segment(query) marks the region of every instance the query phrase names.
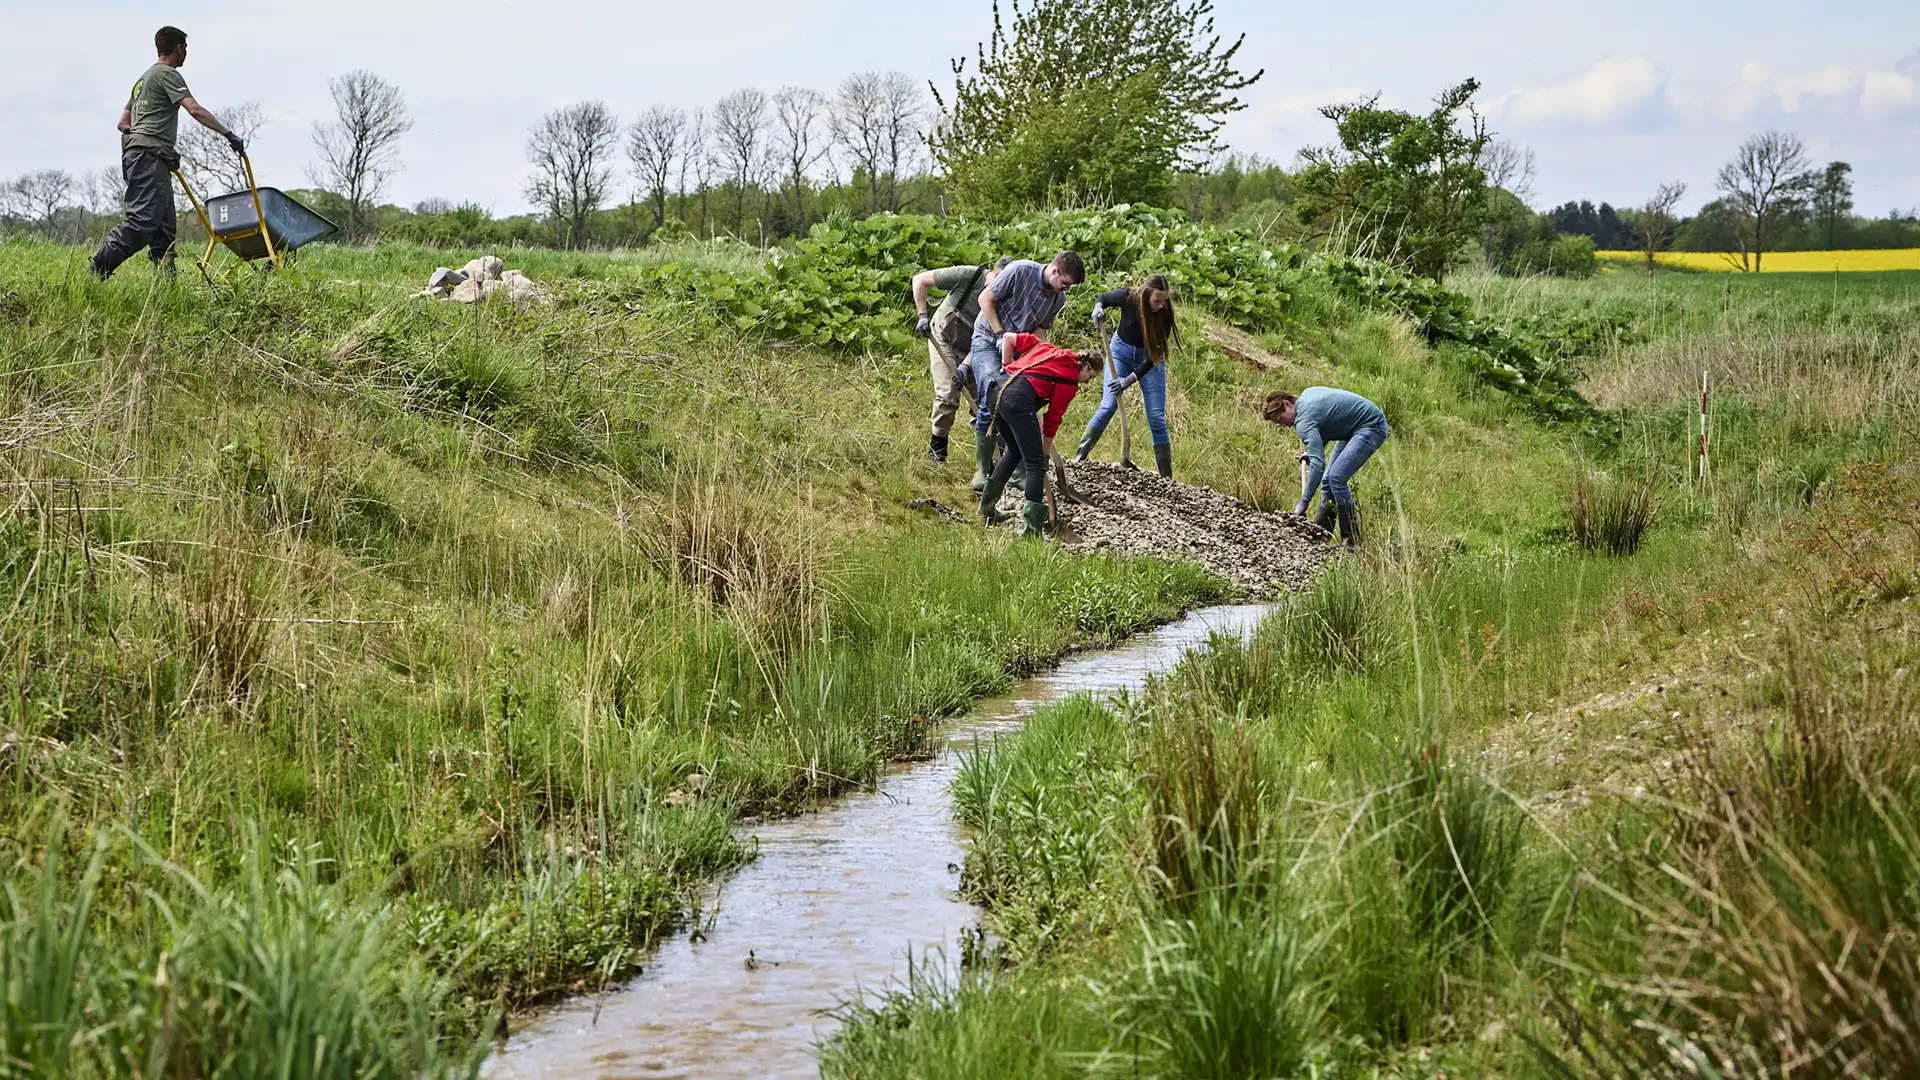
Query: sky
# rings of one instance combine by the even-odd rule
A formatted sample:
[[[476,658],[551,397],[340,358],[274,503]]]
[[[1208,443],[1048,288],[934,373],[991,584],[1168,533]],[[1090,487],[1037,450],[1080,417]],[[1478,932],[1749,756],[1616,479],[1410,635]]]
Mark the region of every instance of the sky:
[[[894,69],[950,88],[952,57],[968,56],[992,28],[991,0],[848,0],[548,1],[539,5],[486,0],[446,4],[366,0],[133,3],[98,0],[0,0],[13,49],[0,71],[0,180],[37,167],[85,171],[118,164],[114,121],[132,83],[152,60],[152,31],[164,21],[185,28],[192,42],[184,75],[197,99],[218,114],[224,104],[257,100],[270,119],[251,149],[263,185],[308,186],[313,124],[330,114],[328,78],[364,67],[400,85],[416,119],[385,197],[404,206],[431,197],[476,201],[503,215],[525,209],[525,133],[548,109],[597,98],[628,119],[653,102],[703,105],[738,87],[810,86],[827,91],[852,71]],[[1228,39],[1243,33],[1242,70],[1265,69],[1223,134],[1235,150],[1283,162],[1332,135],[1317,107],[1379,92],[1388,105],[1422,109],[1440,89],[1469,76],[1482,82],[1481,107],[1497,135],[1534,151],[1537,170],[1531,200],[1538,209],[1579,198],[1634,206],[1664,180],[1688,183],[1688,210],[1713,197],[1713,175],[1746,135],[1771,128],[1800,135],[1817,163],[1842,159],[1854,165],[1857,210],[1874,215],[1920,207],[1920,10],[1915,0],[1748,0],[1615,0],[1607,5],[1541,1],[1304,3],[1216,0],[1216,27]]]

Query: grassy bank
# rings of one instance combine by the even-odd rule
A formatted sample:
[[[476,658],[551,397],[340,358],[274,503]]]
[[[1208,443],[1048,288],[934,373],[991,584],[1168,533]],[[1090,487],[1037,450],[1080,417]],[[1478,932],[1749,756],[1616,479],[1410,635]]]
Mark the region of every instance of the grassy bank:
[[[1610,328],[1580,385],[1607,421],[1585,429],[1533,429],[1488,413],[1500,403],[1436,394],[1424,410],[1388,405],[1395,436],[1366,472],[1374,551],[1284,606],[1245,647],[1224,643],[1131,701],[1060,706],[970,761],[957,785],[959,813],[976,830],[965,878],[1003,944],[955,985],[925,985],[863,1010],[827,1049],[828,1076],[1896,1076],[1917,1060],[1908,1020],[1920,981],[1920,889],[1913,689],[1920,482],[1912,467],[1917,303],[1900,282],[1669,277],[1454,283],[1506,322],[1543,317]],[[1438,358],[1388,327],[1362,319],[1316,343],[1341,383],[1423,399]],[[1715,387],[1713,482],[1690,479],[1701,368]]]
[[[108,285],[85,280],[82,251],[10,241],[0,247],[1,523],[0,854],[7,890],[0,902],[0,1074],[259,1075],[292,1061],[288,1075],[404,1075],[464,1071],[477,1051],[464,1040],[500,1010],[617,977],[680,915],[691,892],[745,857],[728,830],[739,815],[787,812],[873,777],[881,761],[918,750],[927,723],[1074,647],[1114,640],[1222,593],[1220,584],[1185,566],[1062,556],[908,507],[922,497],[966,508],[966,470],[924,464],[924,362],[909,351],[847,359],[739,334],[712,307],[645,293],[637,260],[530,253],[513,261],[550,288],[551,304],[524,310],[421,302],[408,295],[446,253],[400,248],[311,251],[287,274],[235,274],[215,289],[132,265]],[[679,259],[723,271],[756,261],[729,251],[692,250]],[[1226,409],[1233,392],[1192,405]]]

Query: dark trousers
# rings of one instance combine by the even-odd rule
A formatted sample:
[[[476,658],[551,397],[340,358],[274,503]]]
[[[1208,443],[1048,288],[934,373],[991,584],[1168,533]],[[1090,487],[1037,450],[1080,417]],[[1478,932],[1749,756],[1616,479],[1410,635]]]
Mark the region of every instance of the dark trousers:
[[[127,189],[123,220],[110,231],[102,247],[93,258],[92,266],[97,276],[106,277],[145,246],[155,264],[171,259],[177,231],[171,175],[173,160],[152,149],[132,149],[123,154],[122,167]]]
[[[1018,447],[1020,455],[1002,454],[995,469],[993,480],[1003,489],[1019,461],[1025,463],[1024,496],[1028,502],[1044,502],[1047,463],[1039,414],[1042,403],[1027,377],[1015,376],[1000,396],[996,423],[998,432]]]

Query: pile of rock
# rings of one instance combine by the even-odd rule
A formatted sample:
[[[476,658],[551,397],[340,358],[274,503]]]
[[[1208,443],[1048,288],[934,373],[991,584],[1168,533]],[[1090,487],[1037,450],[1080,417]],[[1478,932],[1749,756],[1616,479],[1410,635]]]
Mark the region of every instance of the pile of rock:
[[[1117,552],[1198,563],[1241,588],[1252,597],[1268,597],[1310,585],[1324,563],[1335,555],[1327,533],[1304,519],[1261,512],[1223,493],[1102,462],[1070,463],[1069,480],[1087,501],[1085,505],[1061,506],[1066,521],[1055,537],[1068,550]],[[1020,497],[1010,490],[1000,508],[1016,515],[1007,528],[1019,528]]]
[[[517,305],[539,299],[540,292],[534,282],[519,270],[505,270],[501,258],[489,255],[474,259],[459,269],[437,268],[431,276],[426,289],[416,295],[422,297],[449,300],[460,303],[473,303],[502,298]]]

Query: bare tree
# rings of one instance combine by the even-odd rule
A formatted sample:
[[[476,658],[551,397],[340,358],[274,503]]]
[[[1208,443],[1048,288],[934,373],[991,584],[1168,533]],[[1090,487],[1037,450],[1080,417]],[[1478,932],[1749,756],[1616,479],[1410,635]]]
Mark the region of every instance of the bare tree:
[[[1644,255],[1649,276],[1656,272],[1657,252],[1665,249],[1672,241],[1677,225],[1675,211],[1688,186],[1682,182],[1667,182],[1660,185],[1653,196],[1632,215],[1630,226]]]
[[[1524,204],[1531,201],[1536,173],[1536,159],[1533,151],[1510,141],[1497,139],[1487,143],[1482,151],[1479,163],[1489,187],[1504,190],[1519,198]]]
[[[243,190],[248,187],[246,172],[239,157],[231,149],[225,137],[197,124],[182,124],[177,145],[181,160],[179,170],[202,200],[218,195]],[[259,101],[246,101],[221,111],[221,119],[229,129],[250,144],[267,124],[267,117]]]
[[[786,87],[776,93],[773,102],[779,137],[778,154],[785,182],[791,186],[795,200],[796,217],[803,233],[808,224],[806,197],[809,173],[826,157],[831,144],[821,138],[820,122],[827,103],[825,97],[817,91],[806,88]]]
[[[602,101],[586,101],[549,112],[531,132],[526,149],[535,171],[526,184],[528,197],[546,208],[552,218],[566,229],[566,247],[576,248],[585,242],[590,214],[603,204],[611,183],[612,161],[617,149],[620,128],[615,116]]]
[[[26,173],[13,182],[17,204],[22,210],[22,216],[51,236],[56,232],[56,218],[61,210],[71,206],[75,185],[73,177],[64,171],[49,169]]]
[[[754,180],[756,168],[762,164],[762,149],[767,101],[766,95],[758,89],[748,88],[727,94],[715,105],[712,118],[719,151],[731,174],[735,190],[737,229],[744,234],[744,201],[747,186]]]
[[[331,124],[314,123],[312,137],[321,159],[311,172],[314,183],[343,197],[347,204],[347,235],[350,240],[364,239],[371,231],[380,194],[386,182],[399,168],[398,141],[413,125],[399,87],[362,68],[330,80],[329,85],[335,108],[335,119]]]
[[[685,146],[688,124],[687,113],[676,107],[656,103],[646,109],[628,130],[627,154],[644,192],[654,205],[657,228],[665,223],[666,195],[677,162],[684,182],[685,171]]]
[[[708,194],[714,161],[714,157],[710,143],[710,115],[707,107],[701,106],[690,111],[684,141],[684,149],[680,160],[677,183],[680,202],[680,217],[684,224],[687,216],[686,198],[688,190],[688,173],[692,173],[700,195],[703,231],[707,226]]]
[[[89,213],[102,217],[121,214],[125,190],[125,182],[122,169],[116,166],[106,166],[84,173],[79,182],[83,204]]]
[[[882,129],[887,175],[889,209],[897,211],[899,207],[899,177],[910,169],[923,141],[921,122],[925,114],[926,97],[919,82],[903,73],[894,71],[880,77],[880,89],[883,103]]]
[[[1769,131],[1749,137],[1741,146],[1732,161],[1720,168],[1715,185],[1727,198],[1729,204],[1747,220],[1753,272],[1760,272],[1761,261],[1774,219],[1798,203],[1802,187],[1800,176],[1809,167],[1805,146],[1795,135]],[[1742,252],[1742,268],[1746,270],[1746,254]]]
[[[863,173],[869,190],[865,210],[877,209],[880,176],[885,148],[885,100],[881,88],[881,75],[876,72],[865,72],[849,76],[840,84],[833,101],[831,123],[835,140],[842,147],[856,182]]]

